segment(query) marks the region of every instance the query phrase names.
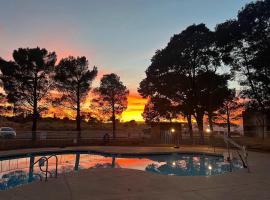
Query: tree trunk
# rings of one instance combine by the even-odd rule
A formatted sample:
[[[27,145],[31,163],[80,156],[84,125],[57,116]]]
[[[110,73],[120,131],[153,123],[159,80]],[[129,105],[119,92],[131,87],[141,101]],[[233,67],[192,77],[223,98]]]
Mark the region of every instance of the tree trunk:
[[[209,127],[211,132],[212,134],[214,130],[213,129],[213,116],[211,111],[209,111],[208,116]]]
[[[76,156],[74,168],[75,171],[78,171],[79,167],[80,159],[80,153],[76,153]]]
[[[115,161],[116,159],[114,155],[112,158],[112,161],[111,168],[115,168]]]
[[[34,166],[35,158],[32,154],[30,157],[29,168],[28,178],[28,182],[32,182],[34,178],[33,179],[34,171]]]
[[[262,119],[263,117],[262,122],[262,132],[263,142],[265,139],[265,120],[266,118],[263,112]]]
[[[77,102],[77,107],[76,122],[76,129],[78,133],[77,134],[77,138],[80,139],[81,137],[81,124],[80,109],[80,103]]]
[[[207,110],[208,114],[208,119],[209,127],[211,134],[212,134],[214,130],[213,129],[213,110],[212,105],[213,105],[212,101],[213,99],[211,91],[209,94],[208,105],[208,112]]]
[[[15,117],[17,112],[16,103],[13,103],[13,117]]]
[[[115,107],[113,102],[112,109],[112,118],[113,132],[113,139],[117,138],[116,137],[116,126],[115,111]]]
[[[196,116],[196,120],[200,136],[200,140],[203,145],[204,143],[204,139],[203,124],[203,118],[204,114],[202,112],[198,112]]]
[[[187,117],[189,131],[190,137],[193,142],[193,134],[192,119],[192,115],[188,114]]]
[[[266,112],[266,109],[263,103],[262,104],[262,100],[260,96],[255,88],[251,75],[251,74],[248,61],[247,58],[246,52],[243,50],[242,49],[242,53],[244,57],[245,65],[247,72],[248,73],[245,73],[246,76],[249,83],[249,85],[255,98],[259,105],[259,106],[264,113]]]
[[[264,128],[265,129],[264,114],[265,113],[258,113],[256,119],[256,125],[259,129],[259,132],[262,132],[261,137],[262,135],[262,137],[263,142],[265,138],[265,132]],[[258,136],[260,137],[260,133]]]
[[[36,139],[37,122],[38,115],[37,106],[37,73],[35,73],[34,85],[33,92],[33,108],[32,123],[32,140],[35,141]]]
[[[232,136],[231,135],[231,128],[230,119],[230,115],[228,106],[227,105],[226,110],[227,124],[228,137]]]
[[[37,108],[37,103],[34,103],[33,113],[32,120],[33,120],[32,127],[32,140],[35,141],[36,139],[37,122],[38,115]]]
[[[80,139],[81,137],[81,123],[80,108],[80,98],[79,91],[79,87],[78,85],[77,92],[77,101],[76,112],[77,110],[76,119],[76,125],[77,135],[77,139]]]

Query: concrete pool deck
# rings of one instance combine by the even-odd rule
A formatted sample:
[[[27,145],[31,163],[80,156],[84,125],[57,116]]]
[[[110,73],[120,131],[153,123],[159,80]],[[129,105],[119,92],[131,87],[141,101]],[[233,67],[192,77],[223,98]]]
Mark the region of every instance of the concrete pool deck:
[[[47,182],[37,182],[5,191],[0,191],[0,200],[14,200],[18,199],[29,200],[48,200],[53,199],[62,200],[111,199],[158,199],[213,200],[222,199],[238,200],[242,199],[247,200],[260,199],[258,200],[270,199],[270,154],[253,152],[249,152],[249,161],[251,173],[244,170],[217,176],[203,177],[196,176],[192,177],[170,176],[150,173],[142,171],[126,169],[98,169],[84,170],[74,173],[62,175],[55,179],[51,179]],[[182,147],[178,149],[167,147],[70,147],[61,150],[92,150],[108,153],[156,153],[179,152],[197,152],[214,153],[213,148],[201,147]],[[0,156],[4,156],[19,153],[44,151],[48,152],[61,151],[60,148],[51,148],[47,149],[32,149],[24,150],[4,151],[0,152]],[[221,153],[225,150],[217,149],[216,153]]]

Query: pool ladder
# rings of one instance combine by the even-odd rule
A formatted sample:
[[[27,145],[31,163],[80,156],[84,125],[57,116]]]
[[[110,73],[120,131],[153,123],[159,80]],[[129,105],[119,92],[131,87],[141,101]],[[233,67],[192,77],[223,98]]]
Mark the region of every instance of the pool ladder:
[[[53,157],[54,157],[56,162],[55,163],[55,169],[54,178],[57,178],[58,174],[58,157],[56,155],[52,155],[48,157],[44,156],[41,157],[36,161],[32,164],[32,168],[34,168],[35,165],[38,164],[40,171],[45,174],[45,181],[49,180],[48,179],[48,174],[51,177],[53,177],[53,173],[50,171],[49,170],[49,160]],[[42,181],[42,177],[39,173],[38,176],[39,176],[41,181]],[[42,168],[45,167],[45,169]]]
[[[242,162],[244,168],[246,168],[248,172],[250,172],[250,168],[248,162],[248,154],[246,146],[242,146],[240,145],[230,138],[228,136],[224,135],[223,137],[225,142],[227,146],[228,156],[229,160],[231,160],[230,145],[230,144],[235,147],[241,151],[241,154],[237,149],[236,151]]]

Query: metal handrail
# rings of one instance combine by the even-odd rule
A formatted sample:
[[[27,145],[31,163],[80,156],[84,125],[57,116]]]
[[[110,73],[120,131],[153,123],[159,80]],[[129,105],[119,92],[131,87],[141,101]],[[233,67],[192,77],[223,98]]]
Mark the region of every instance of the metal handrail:
[[[41,172],[45,173],[45,181],[47,181],[48,177],[48,173],[52,178],[52,173],[48,170],[49,164],[49,159],[53,157],[55,157],[56,161],[55,174],[55,178],[57,178],[58,174],[58,157],[56,155],[52,155],[48,157],[44,156],[40,157],[37,161],[35,161],[32,165],[33,168],[35,164],[40,163],[40,161],[46,162],[45,170],[42,168],[44,165],[39,164],[39,168]]]
[[[41,157],[36,161],[32,164],[32,168],[33,167],[38,163],[40,163],[40,161],[43,161],[43,163],[45,159],[46,165],[46,170],[44,170],[42,169],[42,165],[39,164],[39,168],[41,172],[45,173],[45,181],[47,181],[48,169],[48,158],[44,156]],[[41,179],[42,181],[42,178]]]
[[[230,153],[230,145],[228,144],[231,144],[237,148],[241,150],[242,154],[242,155],[240,154],[238,150],[237,151],[238,154],[243,164],[244,169],[245,168],[247,168],[248,172],[250,172],[250,170],[248,162],[248,154],[246,146],[243,145],[243,146],[240,145],[230,138],[224,134],[223,139],[224,137],[224,141],[227,145],[229,159],[231,162]]]
[[[52,155],[48,157],[48,160],[53,157],[55,157],[56,162],[55,165],[55,178],[57,178],[58,174],[58,157],[56,155]]]

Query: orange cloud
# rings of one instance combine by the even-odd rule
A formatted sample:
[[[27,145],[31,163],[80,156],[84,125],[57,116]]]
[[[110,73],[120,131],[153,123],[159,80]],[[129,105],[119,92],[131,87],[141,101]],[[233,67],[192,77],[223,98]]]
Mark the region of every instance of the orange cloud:
[[[142,114],[144,109],[144,105],[146,104],[147,100],[148,99],[143,99],[142,97],[135,93],[136,94],[132,93],[134,94],[130,94],[128,98],[128,106],[127,110],[122,113],[122,120],[125,121],[135,120],[138,121],[144,121],[141,114]]]
[[[137,94],[130,94],[128,98],[128,108],[122,114],[122,121],[128,121],[133,120],[140,121],[144,121],[144,120],[141,115],[142,114],[144,109],[144,105],[145,105],[147,100],[142,98],[142,97]],[[62,118],[67,116],[68,117],[74,119],[75,117],[75,112],[71,110],[65,109],[58,107],[50,107],[48,112],[44,115],[47,116],[51,116],[51,117],[55,114],[57,115],[55,116]],[[91,91],[88,96],[88,97],[82,106],[82,109],[86,112],[91,112],[90,107],[91,95]]]

